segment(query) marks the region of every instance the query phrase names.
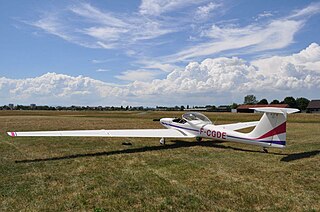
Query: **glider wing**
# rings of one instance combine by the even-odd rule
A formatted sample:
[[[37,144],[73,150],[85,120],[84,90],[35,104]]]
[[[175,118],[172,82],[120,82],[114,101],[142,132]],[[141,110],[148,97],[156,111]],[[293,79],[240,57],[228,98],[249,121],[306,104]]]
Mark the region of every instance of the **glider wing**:
[[[43,131],[21,132],[7,132],[8,135],[12,137],[18,136],[22,136],[26,137],[31,136],[40,137],[44,136],[45,137],[53,136],[86,137],[143,137],[148,138],[146,137],[155,138],[193,138],[196,136],[183,131],[172,129],[134,129],[132,130],[89,130],[55,131]]]

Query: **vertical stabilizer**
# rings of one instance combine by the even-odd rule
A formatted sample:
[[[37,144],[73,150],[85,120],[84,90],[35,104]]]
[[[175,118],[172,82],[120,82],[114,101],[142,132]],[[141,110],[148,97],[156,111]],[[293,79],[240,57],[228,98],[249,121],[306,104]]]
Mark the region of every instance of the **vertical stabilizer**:
[[[287,113],[292,113],[300,111],[298,109],[286,108],[280,108],[264,107],[262,108],[250,108],[260,112],[264,112],[263,116],[261,118],[258,124],[251,133],[248,134],[249,137],[258,140],[266,142],[264,143],[269,143],[270,147],[284,147],[286,144],[286,127]]]

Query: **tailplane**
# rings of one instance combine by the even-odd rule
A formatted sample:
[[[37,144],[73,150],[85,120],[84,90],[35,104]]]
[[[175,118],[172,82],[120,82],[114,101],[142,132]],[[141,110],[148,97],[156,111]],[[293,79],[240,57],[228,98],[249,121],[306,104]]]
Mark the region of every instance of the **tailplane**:
[[[287,114],[295,113],[299,111],[298,109],[290,108],[285,108],[265,107],[261,107],[259,108],[249,108],[258,112],[262,112],[264,113],[260,120],[258,124],[253,131],[248,134],[249,137],[260,141],[265,143],[271,147],[285,147],[286,143],[286,126]]]

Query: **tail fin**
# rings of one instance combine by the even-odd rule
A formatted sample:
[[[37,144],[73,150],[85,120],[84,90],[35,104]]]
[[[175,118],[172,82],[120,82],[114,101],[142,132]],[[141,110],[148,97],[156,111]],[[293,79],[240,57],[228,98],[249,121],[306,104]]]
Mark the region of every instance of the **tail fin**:
[[[250,108],[253,109],[259,112],[264,112],[264,113],[258,124],[254,129],[248,136],[255,139],[262,141],[269,144],[270,147],[284,147],[286,144],[286,126],[287,114],[294,113],[299,111],[298,109],[288,108],[263,107],[259,108]]]

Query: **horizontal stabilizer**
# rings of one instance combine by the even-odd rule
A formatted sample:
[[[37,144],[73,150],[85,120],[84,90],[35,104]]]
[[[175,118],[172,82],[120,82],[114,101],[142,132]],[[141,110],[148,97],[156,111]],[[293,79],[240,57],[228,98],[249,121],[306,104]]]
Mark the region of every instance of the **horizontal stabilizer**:
[[[258,112],[272,113],[287,114],[295,113],[300,111],[299,109],[291,108],[285,108],[269,107],[261,107],[257,108],[249,108],[252,109]]]

